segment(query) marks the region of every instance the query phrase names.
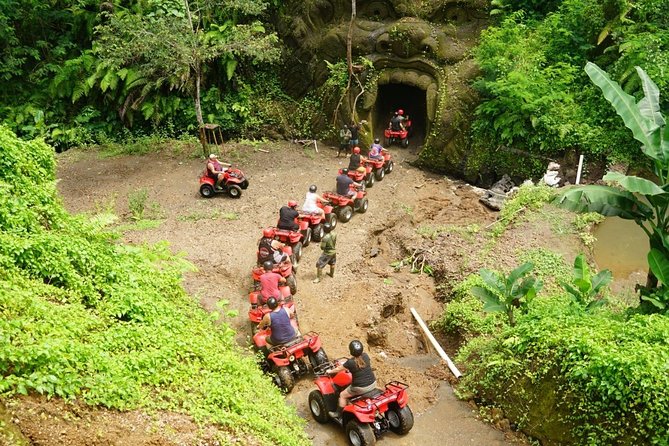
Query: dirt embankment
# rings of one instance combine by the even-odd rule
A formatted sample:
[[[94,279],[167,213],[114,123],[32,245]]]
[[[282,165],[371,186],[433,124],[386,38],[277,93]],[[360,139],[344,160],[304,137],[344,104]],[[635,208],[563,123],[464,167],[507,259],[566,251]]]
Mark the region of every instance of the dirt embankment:
[[[393,444],[508,444],[504,434],[479,421],[468,404],[456,400],[446,382],[450,374],[431,351],[408,309],[413,307],[428,321],[439,316],[443,305],[435,299],[435,283],[429,275],[411,273],[411,267],[433,264],[444,278],[461,277],[464,272],[475,271],[479,262],[474,255],[483,242],[448,231],[433,241],[421,236],[437,227],[477,224],[482,227],[491,223],[497,216],[479,203],[476,191],[466,184],[417,170],[408,163],[416,157],[413,151],[393,148],[396,170],[367,190],[370,204],[367,214],[355,214],[351,222],[337,226],[338,254],[336,276],[313,285],[318,244],[306,248],[300,265],[296,298],[302,331],[318,331],[330,358],[346,356],[350,339],[362,339],[371,355],[379,381],[400,380],[410,384],[411,407],[417,415],[416,426],[406,438],[394,437]],[[301,203],[310,184],[316,184],[320,192],[334,188],[337,169],[348,164],[348,159],[335,157],[336,151],[320,146],[320,151],[286,143],[263,146],[269,153],[234,144],[227,145],[220,158],[237,162],[250,178],[250,186],[237,201],[222,195],[206,200],[198,195],[197,178],[204,165],[202,158],[166,151],[158,154],[101,158],[94,152],[67,152],[59,156],[58,186],[68,210],[77,213],[113,208],[119,216],[130,217],[128,197],[144,188],[148,193],[146,214],[159,214],[164,221],[156,228],[125,233],[127,243],[169,241],[174,252],[182,252],[199,270],[186,276],[184,286],[208,310],[215,310],[218,301],[229,300],[229,309],[239,310],[239,316],[227,321],[239,330],[239,343],[247,343],[247,295],[251,285],[250,272],[255,263],[257,244],[262,228],[276,223],[279,207],[292,198]],[[165,414],[150,417],[139,413],[123,414],[67,407],[61,403],[30,399],[12,401],[10,412],[35,416],[15,416],[14,420],[35,445],[139,444],[143,445],[210,444],[212,436],[182,417]],[[309,425],[315,444],[345,444],[344,435],[334,426]],[[305,418],[310,419],[306,396],[313,386],[310,378],[303,378],[288,398]],[[518,236],[508,243],[530,244],[532,237]],[[490,252],[506,264],[504,249]],[[444,417],[455,418],[451,424],[438,421]],[[403,267],[390,266],[401,260]]]

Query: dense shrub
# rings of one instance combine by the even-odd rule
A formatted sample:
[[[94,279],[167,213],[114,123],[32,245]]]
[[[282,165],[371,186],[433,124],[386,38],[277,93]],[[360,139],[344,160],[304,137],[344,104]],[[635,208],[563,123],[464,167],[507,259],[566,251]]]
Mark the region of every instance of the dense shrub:
[[[0,394],[6,396],[36,392],[118,409],[144,408],[175,411],[191,415],[199,421],[219,424],[226,430],[253,437],[262,444],[309,444],[293,407],[287,406],[276,387],[258,370],[253,356],[243,354],[233,341],[234,332],[224,323],[215,323],[216,318],[202,310],[180,287],[180,276],[189,264],[171,254],[165,245],[139,247],[122,245],[81,217],[72,217],[64,211],[55,193],[53,149],[40,141],[22,142],[6,129],[0,127],[0,237]]]

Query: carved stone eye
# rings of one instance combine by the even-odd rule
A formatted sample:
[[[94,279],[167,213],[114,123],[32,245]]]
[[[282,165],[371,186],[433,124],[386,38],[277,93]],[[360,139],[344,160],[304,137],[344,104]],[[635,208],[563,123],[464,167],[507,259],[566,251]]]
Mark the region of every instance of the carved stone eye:
[[[459,6],[446,6],[436,13],[432,18],[436,22],[438,22],[456,25],[461,25],[470,22],[472,18],[471,12],[467,8]]]

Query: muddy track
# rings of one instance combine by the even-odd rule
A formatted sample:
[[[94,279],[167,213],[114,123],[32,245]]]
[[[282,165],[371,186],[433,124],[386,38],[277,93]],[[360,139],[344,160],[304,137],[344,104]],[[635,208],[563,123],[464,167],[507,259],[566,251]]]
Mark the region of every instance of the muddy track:
[[[508,444],[505,434],[476,419],[475,410],[466,403],[456,400],[447,381],[449,373],[427,346],[408,309],[413,306],[426,321],[438,317],[443,306],[435,300],[434,279],[424,274],[412,274],[407,267],[396,269],[390,263],[406,258],[423,245],[419,227],[476,223],[484,225],[494,219],[469,186],[417,170],[408,163],[416,157],[413,150],[393,148],[396,170],[368,190],[370,206],[367,214],[355,214],[350,223],[337,225],[338,253],[336,276],[313,285],[316,260],[320,252],[317,242],[305,248],[298,275],[297,305],[302,331],[318,331],[330,358],[346,356],[348,341],[361,338],[370,352],[379,382],[397,379],[410,384],[410,405],[417,416],[415,428],[404,438],[390,434],[392,445]],[[255,263],[257,243],[263,226],[276,224],[279,207],[292,198],[301,203],[310,184],[317,184],[320,192],[333,189],[337,169],[346,165],[348,159],[335,157],[336,151],[319,144],[320,152],[283,142],[262,147],[270,154],[240,145],[227,145],[220,158],[236,160],[250,179],[250,186],[237,201],[221,195],[208,200],[199,197],[197,177],[203,166],[202,158],[168,153],[99,159],[95,153],[68,152],[59,156],[58,186],[68,211],[87,212],[113,207],[120,216],[129,217],[128,195],[145,188],[148,192],[147,212],[159,213],[165,221],[155,229],[127,232],[126,241],[134,243],[169,241],[174,252],[182,252],[199,270],[185,276],[184,286],[208,310],[214,311],[221,300],[229,301],[228,309],[238,310],[239,316],[227,321],[238,330],[238,342],[248,344],[247,297],[251,284],[250,272]],[[307,405],[307,395],[313,385],[309,376],[300,380],[288,399],[309,422],[308,431],[317,445],[345,444],[344,434],[333,425],[313,424]]]

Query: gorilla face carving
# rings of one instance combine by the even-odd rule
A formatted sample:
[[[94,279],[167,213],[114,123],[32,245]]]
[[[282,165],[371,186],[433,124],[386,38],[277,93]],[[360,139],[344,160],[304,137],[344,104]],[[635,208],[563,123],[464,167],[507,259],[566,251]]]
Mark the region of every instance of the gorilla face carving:
[[[364,73],[367,89],[357,105],[359,117],[368,121],[368,139],[381,135],[393,110],[403,108],[411,117],[415,127],[414,143],[421,144],[444,154],[443,167],[452,171],[461,161],[463,149],[457,147],[456,118],[470,107],[473,95],[466,82],[476,74],[476,69],[468,55],[482,29],[486,26],[488,1],[476,0],[357,0],[357,18],[352,28],[352,45],[354,57],[363,56],[373,62],[374,70],[370,73]],[[346,59],[346,44],[351,12],[351,0],[291,0],[286,3],[285,19],[278,27],[285,41],[295,49],[295,60],[291,61],[289,77],[293,93],[303,94],[311,87],[319,87],[328,77],[325,61],[334,62]]]

